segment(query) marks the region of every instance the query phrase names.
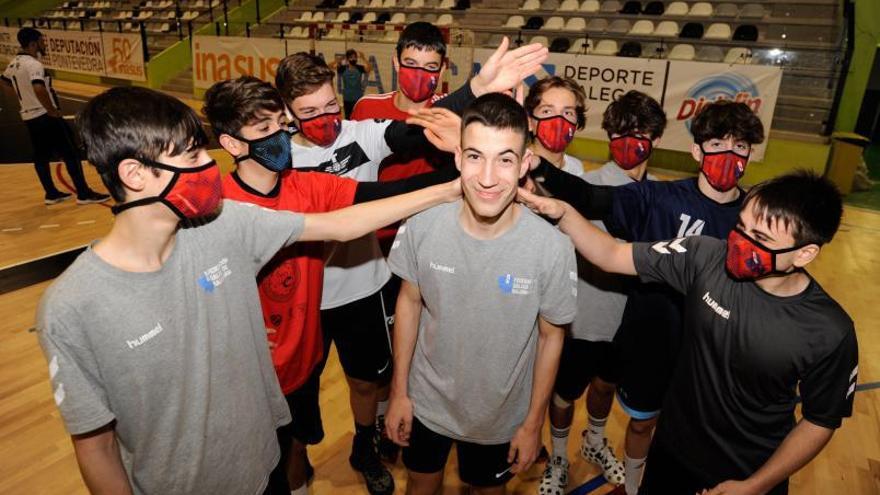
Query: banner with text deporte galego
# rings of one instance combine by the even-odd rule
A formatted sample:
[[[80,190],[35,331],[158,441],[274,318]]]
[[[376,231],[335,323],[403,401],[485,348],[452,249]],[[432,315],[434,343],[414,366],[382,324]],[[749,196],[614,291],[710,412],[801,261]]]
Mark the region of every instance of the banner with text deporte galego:
[[[45,36],[47,53],[40,59],[47,68],[63,71],[134,80],[147,80],[140,35],[135,33],[108,33],[54,30],[47,29],[40,32]],[[8,61],[21,51],[16,38],[18,28],[0,27],[0,59]]]
[[[763,144],[752,147],[751,160],[762,161],[766,146],[766,137],[769,133],[782,76],[782,69],[778,67],[753,65],[676,61],[670,61],[669,76],[666,90],[664,107],[667,117],[667,127],[661,143],[664,148],[689,151],[693,142],[690,127],[694,116],[708,103],[722,99],[742,102],[748,105],[758,116],[764,127],[765,140]]]

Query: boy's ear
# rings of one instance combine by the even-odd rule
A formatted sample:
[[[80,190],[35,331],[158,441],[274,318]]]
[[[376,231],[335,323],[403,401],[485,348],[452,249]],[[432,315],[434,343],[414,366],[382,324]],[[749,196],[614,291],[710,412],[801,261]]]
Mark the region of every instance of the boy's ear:
[[[521,168],[519,174],[519,178],[521,179],[527,174],[529,170],[531,165],[531,161],[533,154],[532,149],[527,147],[524,152],[521,164]]]
[[[816,244],[810,244],[798,250],[792,263],[798,268],[802,268],[814,260],[818,255],[820,251],[820,247]]]
[[[703,153],[701,148],[699,144],[693,142],[692,147],[692,158],[699,163],[702,161]]]
[[[392,62],[392,67],[394,72],[396,72],[399,70],[399,66],[398,57],[395,51],[395,54],[391,56]]]
[[[218,141],[221,146],[226,151],[231,155],[235,157],[244,154],[244,143],[231,136],[227,134],[222,134],[218,137]]]
[[[455,165],[457,169],[460,173],[461,169],[462,151],[462,149],[460,143],[456,148],[455,150],[454,157]]]
[[[145,189],[147,182],[147,174],[153,174],[149,169],[140,162],[134,159],[123,159],[118,166],[118,174],[121,182],[124,188],[137,193]]]

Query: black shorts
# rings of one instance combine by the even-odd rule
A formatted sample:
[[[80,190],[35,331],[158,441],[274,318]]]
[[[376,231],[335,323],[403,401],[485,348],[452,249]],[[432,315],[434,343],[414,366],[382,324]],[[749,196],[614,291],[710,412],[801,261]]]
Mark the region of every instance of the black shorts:
[[[591,341],[566,337],[564,342],[554,388],[554,392],[565,400],[570,402],[579,398],[584,392],[594,377],[599,377],[604,381],[612,384],[617,383],[619,364],[615,343],[611,342]]]
[[[380,382],[389,380],[392,372],[391,347],[391,338],[397,294],[399,290],[399,279],[393,278],[379,291],[364,298],[339,307],[321,311],[321,320],[324,337],[335,343],[342,367],[347,376],[368,382]]]
[[[638,494],[643,495],[690,495],[701,492],[704,488],[709,490],[726,479],[715,479],[711,476],[693,469],[685,463],[679,461],[663,443],[655,438],[650,448],[647,459],[645,471]],[[786,495],[788,491],[788,480],[785,480],[769,491],[767,495]]]
[[[513,476],[510,472],[511,464],[507,462],[510,444],[485,445],[458,441],[432,431],[414,417],[408,447],[403,448],[403,462],[408,470],[419,473],[435,473],[444,470],[453,442],[457,450],[459,476],[462,482],[477,487],[503,486]]]
[[[623,409],[634,419],[644,420],[656,417],[659,413],[674,370],[681,345],[683,310],[681,296],[667,287],[654,284],[644,284],[633,291],[627,301],[620,328],[613,341],[618,345],[620,372],[618,384],[618,399]]]
[[[283,458],[289,451],[292,440],[296,440],[303,444],[310,445],[318,444],[324,438],[324,433],[319,402],[319,384],[322,366],[318,365],[303,385],[285,396],[292,418],[291,423],[281,427],[277,430]]]

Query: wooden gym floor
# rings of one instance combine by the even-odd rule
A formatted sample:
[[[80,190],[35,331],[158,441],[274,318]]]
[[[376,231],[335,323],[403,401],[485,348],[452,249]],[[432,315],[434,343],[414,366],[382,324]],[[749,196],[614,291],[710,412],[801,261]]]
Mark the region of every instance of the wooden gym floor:
[[[79,474],[70,443],[53,402],[46,366],[35,337],[31,332],[36,304],[49,281],[0,295],[0,431],[0,494],[87,494]],[[112,216],[105,205],[77,206],[71,201],[45,208],[30,165],[0,166],[0,182],[5,186],[0,211],[0,269],[84,245],[101,236],[111,226]],[[842,229],[810,271],[854,318],[859,337],[860,357],[860,384],[880,381],[880,256],[880,214],[847,206]],[[791,493],[797,495],[880,493],[880,389],[857,392],[853,417],[846,421],[820,456],[792,478]],[[311,488],[313,494],[366,494],[361,481],[347,463],[353,430],[345,381],[334,350],[321,383],[321,401],[327,438],[309,451],[317,473]],[[585,419],[584,404],[579,401],[569,449],[572,464],[569,491],[597,477],[599,471],[578,458],[577,451]],[[510,493],[536,493],[543,466],[537,465],[508,484]],[[615,403],[607,430],[609,439],[620,457],[626,417]],[[457,476],[453,456],[447,471],[444,493],[451,494],[464,492]],[[405,483],[405,470],[399,461],[393,470],[401,494]],[[100,183],[91,167],[86,167],[88,182],[97,188]],[[605,494],[613,487],[604,484],[590,493]],[[216,157],[228,171],[229,160],[217,153]]]

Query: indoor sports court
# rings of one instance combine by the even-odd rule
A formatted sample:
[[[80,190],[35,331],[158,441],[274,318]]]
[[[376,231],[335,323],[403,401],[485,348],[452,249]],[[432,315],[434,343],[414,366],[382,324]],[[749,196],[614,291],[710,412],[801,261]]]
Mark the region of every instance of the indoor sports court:
[[[0,183],[5,185],[0,201],[0,492],[6,494],[97,494],[106,474],[84,449],[77,454],[71,437],[72,428],[90,439],[91,431],[115,432],[111,447],[127,490],[100,493],[249,493],[205,487],[213,469],[220,479],[237,470],[247,471],[245,464],[210,466],[217,459],[236,459],[212,452],[210,438],[219,434],[204,424],[205,430],[162,429],[176,417],[190,414],[214,417],[228,412],[212,411],[212,393],[201,394],[203,387],[217,387],[213,380],[237,380],[215,369],[214,357],[199,359],[199,347],[180,357],[205,364],[206,379],[186,396],[188,377],[176,373],[196,365],[178,363],[178,355],[154,366],[169,366],[163,372],[140,362],[125,366],[124,353],[112,361],[102,361],[109,340],[66,342],[70,351],[48,349],[37,313],[45,292],[80,257],[90,255],[97,241],[118,230],[123,219],[138,210],[111,209],[121,203],[87,158],[100,144],[85,149],[82,114],[91,112],[91,125],[112,134],[114,117],[94,109],[111,88],[145,88],[170,102],[182,102],[177,112],[195,112],[204,131],[205,160],[216,164],[225,181],[247,179],[244,163],[249,159],[278,174],[278,185],[297,167],[299,175],[325,174],[326,172],[366,182],[399,180],[399,177],[382,176],[396,154],[405,155],[383,128],[351,139],[364,156],[349,153],[351,145],[332,144],[337,135],[347,136],[350,120],[400,120],[444,99],[435,95],[451,94],[478,79],[488,93],[505,92],[526,106],[535,155],[531,180],[542,183],[534,173],[540,154],[551,147],[538,135],[541,121],[522,93],[546,78],[559,76],[580,89],[573,90],[584,124],[567,123],[572,131],[554,156],[571,158],[582,169],[572,173],[589,182],[586,176],[618,161],[610,144],[624,132],[612,133],[608,126],[608,107],[632,90],[648,96],[665,116],[658,135],[634,132],[632,136],[652,143],[640,164],[647,173],[635,181],[684,181],[706,177],[703,160],[712,154],[693,136],[695,119],[718,100],[736,102],[749,110],[763,131],[761,139],[753,141],[732,185],[740,187],[743,198],[750,188],[798,170],[806,170],[833,183],[843,196],[843,215],[832,242],[821,245],[821,253],[804,270],[852,320],[857,341],[857,367],[851,371],[840,425],[824,428],[834,433],[827,445],[816,447],[816,456],[804,459],[805,466],[791,469],[787,490],[771,492],[796,494],[880,494],[880,309],[874,299],[880,293],[880,4],[872,0],[623,1],[623,0],[71,0],[0,1],[0,69],[5,69],[0,103]],[[274,475],[282,477],[291,494],[383,494],[369,480],[365,469],[351,467],[363,414],[356,392],[367,383],[351,371],[352,356],[368,350],[345,348],[343,343],[319,332],[327,323],[308,323],[317,330],[314,376],[320,376],[318,405],[323,424],[323,439],[299,443],[305,454],[286,454],[276,441],[268,449],[276,466],[269,472],[245,473],[237,481],[253,475],[252,493],[282,493],[271,491]],[[547,408],[555,401],[547,382],[543,405],[539,450],[533,463],[503,484],[481,487],[461,480],[458,454],[451,453],[437,493],[627,494],[633,487],[612,483],[604,469],[581,456],[581,436],[591,427],[583,395],[572,402],[575,406],[566,449],[567,473],[558,492],[545,488],[553,451]],[[261,91],[273,91],[272,103],[256,105],[261,112],[280,115],[281,126],[289,125],[287,167],[275,170],[255,158],[254,145],[269,137],[244,138],[216,124],[216,115],[205,111],[218,84],[249,75],[265,83]],[[390,460],[380,455],[380,441],[392,441],[385,430],[382,387],[391,382],[391,407],[394,408],[400,307],[383,299],[384,338],[380,342],[394,365],[369,407],[370,452],[383,464],[372,468],[391,473],[393,484],[384,493],[406,493],[413,473],[406,446]],[[100,383],[113,375],[131,386],[122,398],[93,385],[92,401],[102,403],[102,413],[90,412],[77,401],[77,412],[62,407],[79,389],[56,382],[57,355],[82,351],[92,369],[80,372],[86,382]],[[309,137],[308,122],[322,117],[300,117],[317,82],[296,83],[297,78],[312,70],[330,74],[333,102],[327,103],[324,113],[338,115],[330,145]],[[633,411],[621,403],[617,389],[603,435],[621,465],[624,463],[625,439]],[[669,235],[655,239],[625,239],[627,242],[677,240],[670,244],[653,244],[654,252],[682,249],[680,240],[703,233],[702,221],[683,212]],[[794,408],[796,420],[812,418],[801,411],[802,394],[806,408],[820,408],[800,386],[789,387],[794,400],[766,396],[767,404],[741,404],[738,396],[730,401],[747,409]],[[157,300],[157,309],[168,303],[168,316],[177,310],[202,315],[206,310],[186,297],[163,302],[163,289],[131,286],[131,299]],[[325,210],[287,208],[307,215],[302,232],[308,233],[309,214],[389,201],[395,193],[365,197],[351,184],[353,198]],[[260,299],[265,296],[262,264],[241,299],[253,300],[253,317],[268,328],[274,321],[266,311],[260,314]],[[434,44],[397,45],[410,24],[427,23],[442,37]],[[146,458],[125,441],[132,428],[143,428],[138,441],[151,448],[154,439],[171,452],[164,460]],[[301,313],[294,318],[316,319],[324,285],[323,300],[332,299],[327,286],[336,286],[329,269],[318,277],[309,317]],[[256,91],[235,100],[240,107],[228,112],[226,118],[247,129],[257,120],[235,118],[254,110]],[[164,331],[162,324],[134,332],[143,336],[118,345],[125,350],[144,349]],[[88,300],[90,292],[102,295],[109,287],[98,276],[75,285],[77,301]],[[262,334],[256,339],[260,367],[272,368],[278,331],[270,330],[268,354],[262,348]],[[476,288],[473,294],[461,294],[453,302],[462,312],[481,312]],[[420,100],[408,91],[420,70],[431,77],[430,90]],[[453,164],[439,130],[424,140],[434,157],[444,155]],[[265,388],[281,401],[290,392],[276,381],[246,383],[241,388]],[[205,272],[198,282],[210,296],[229,275]],[[58,140],[68,142],[81,161],[83,178],[65,161]],[[292,473],[302,467],[285,467],[289,455],[304,455],[308,473],[305,483]],[[106,325],[128,325],[126,316],[136,311],[97,303],[102,315],[118,312],[118,321]],[[218,345],[212,327],[203,328],[204,316],[198,316],[189,330],[202,333],[207,345]],[[423,290],[421,322],[415,314],[416,333],[425,331],[427,307],[434,308],[427,288]],[[294,245],[276,242],[271,253],[253,260],[268,264],[278,251],[294,257]],[[336,236],[308,239],[329,242],[316,258],[319,264],[333,257],[330,245],[343,244]],[[139,426],[129,426],[123,410],[150,409]],[[316,146],[331,150],[329,168],[304,151]],[[55,192],[35,173],[35,162],[47,157],[49,179]],[[432,425],[418,418],[440,404],[416,404],[415,418],[433,431]],[[374,165],[377,171],[369,179],[350,172],[352,167]],[[286,61],[302,52],[317,66],[290,65]],[[400,228],[395,237],[381,238],[377,247],[386,241],[393,253],[406,229]],[[418,120],[427,135],[449,121]],[[53,131],[38,131],[31,120],[53,118]],[[732,362],[733,389],[743,386],[734,377],[751,364]],[[773,254],[772,272],[786,250],[756,245]],[[159,168],[184,177],[181,168],[161,163],[153,170],[156,180]],[[418,67],[425,53],[440,55],[434,66]],[[143,201],[154,212],[170,204],[168,199]],[[295,430],[301,413],[282,403]],[[453,266],[430,264],[430,270],[447,274],[456,272]],[[420,335],[408,349],[419,356],[425,346]],[[770,438],[783,437],[759,424],[748,424]],[[782,340],[767,338],[778,354],[787,354]],[[400,275],[392,253],[386,279]],[[305,283],[295,267],[284,283]],[[169,217],[174,223],[188,216],[182,205]],[[167,381],[168,396],[146,389],[162,389],[151,380]],[[474,338],[465,347],[480,347],[479,329],[469,330]],[[403,54],[414,46],[421,52],[411,64]],[[232,356],[240,348],[227,347],[210,356]],[[458,363],[480,377],[480,363]],[[768,493],[768,490],[708,491],[706,493]],[[210,224],[190,224],[178,231],[210,229]],[[164,467],[178,464],[202,467],[169,470],[163,480]],[[452,134],[457,145],[467,137],[457,126]],[[809,361],[804,376],[826,364]],[[247,156],[235,157],[236,146],[249,146]],[[26,28],[40,37],[26,38],[23,45],[20,33]],[[228,415],[248,414],[239,402]],[[469,106],[484,96],[470,89]],[[383,157],[369,156],[382,140]],[[128,192],[130,177],[115,173]],[[495,414],[501,419],[516,407],[501,408]],[[533,334],[538,335],[543,313],[538,312]],[[704,410],[704,397],[694,398],[694,408]],[[177,182],[158,188],[166,197]],[[529,45],[547,47],[538,61],[538,47],[529,52]],[[286,90],[278,72],[289,71]],[[235,99],[227,94],[218,99],[221,106]],[[466,441],[454,434],[445,434],[458,445]],[[189,337],[180,337],[179,346],[193,345]],[[391,115],[379,114],[377,109],[395,107]],[[515,83],[500,79],[517,72]],[[340,278],[341,292],[352,281]],[[559,354],[549,376],[554,381]],[[428,157],[429,171],[440,166]],[[89,335],[88,323],[76,335]],[[100,415],[94,427],[81,427]],[[553,216],[526,206],[557,223]],[[265,209],[285,209],[258,202]],[[163,416],[152,426],[149,416]],[[735,133],[719,137],[736,141]],[[586,256],[575,241],[578,257]],[[459,107],[442,110],[462,114]],[[253,425],[238,424],[246,433]],[[74,324],[62,317],[58,325]],[[459,412],[462,418],[471,416],[468,410]],[[760,313],[747,316],[760,322]],[[798,444],[803,451],[815,445]],[[99,141],[97,130],[89,142]],[[725,308],[712,307],[720,316]]]

